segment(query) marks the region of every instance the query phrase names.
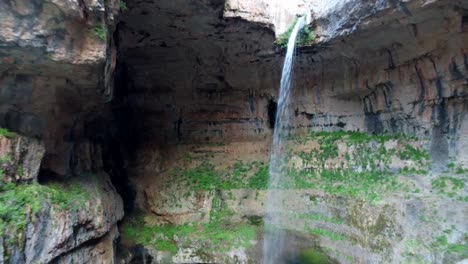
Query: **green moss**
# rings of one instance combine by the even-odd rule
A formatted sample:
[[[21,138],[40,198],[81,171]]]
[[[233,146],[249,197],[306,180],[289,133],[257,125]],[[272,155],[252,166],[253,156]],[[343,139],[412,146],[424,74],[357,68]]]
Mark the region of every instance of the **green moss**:
[[[122,11],[127,11],[128,9],[125,1],[124,0],[120,0],[119,3],[119,7],[121,10]]]
[[[207,251],[216,252],[222,252],[237,247],[250,247],[250,241],[254,239],[257,231],[255,226],[243,223],[233,224],[227,221],[234,214],[222,205],[219,197],[215,196],[213,200],[212,209],[209,223],[201,224],[179,225],[149,225],[145,224],[142,215],[131,217],[125,222],[121,228],[123,237],[134,243],[164,251],[175,253],[178,248],[182,248],[186,245],[191,245],[195,244],[202,245]]]
[[[92,31],[95,36],[102,40],[106,40],[107,38],[107,28],[105,24],[100,24],[102,25],[98,25],[93,28]]]
[[[5,137],[10,139],[15,137],[15,134],[14,133],[9,131],[8,129],[4,128],[0,128],[0,135],[1,137]]]
[[[264,222],[263,217],[259,216],[248,216],[247,218],[250,224],[256,226],[263,226],[264,224]]]
[[[248,187],[248,188],[255,189],[267,189],[268,187],[269,173],[269,167],[263,163],[260,163],[259,167],[254,176],[249,178]]]
[[[405,149],[399,152],[398,154],[401,159],[404,160],[423,161],[430,160],[430,156],[428,152],[425,150],[419,149],[407,144],[406,146],[405,144]]]
[[[416,187],[408,183],[398,181],[396,172],[390,171],[389,166],[393,157],[400,154],[406,158],[414,158],[422,161],[414,168],[407,168],[407,173],[427,174],[425,159],[429,156],[427,152],[411,145],[414,138],[403,135],[372,135],[359,132],[339,131],[337,132],[310,132],[307,136],[291,138],[288,144],[305,144],[310,140],[317,142],[319,147],[311,150],[294,152],[294,146],[286,155],[285,160],[291,160],[295,157],[301,160],[299,169],[289,165],[282,168],[282,173],[288,176],[277,186],[271,186],[275,188],[286,189],[316,189],[340,196],[356,198],[375,203],[382,200],[384,194],[398,191],[417,192]],[[268,185],[269,169],[267,164],[258,161],[250,162],[239,161],[225,169],[218,169],[211,163],[205,161],[191,168],[175,168],[172,172],[171,182],[167,184],[184,185],[191,190],[199,191],[204,190],[212,191],[217,190],[250,189],[266,189]],[[384,143],[390,140],[396,140],[398,144],[404,146],[402,153],[398,154],[396,149],[387,149]],[[346,145],[351,152],[346,152],[341,158],[338,147],[339,144]],[[334,169],[329,167],[329,163],[335,163],[337,158],[342,164]],[[194,162],[190,162],[184,166],[191,166]]]
[[[376,202],[380,200],[382,194],[398,190],[399,185],[396,179],[396,176],[388,172],[370,171],[357,172],[357,171],[341,169],[316,171],[314,170],[296,170],[294,169],[289,171],[289,181],[285,181],[279,188],[312,189],[318,189],[328,193],[346,197],[351,197],[372,202]]]
[[[122,236],[135,243],[146,246],[150,246],[158,250],[164,251],[168,251],[173,253],[177,253],[177,248],[174,235],[185,237],[195,232],[197,227],[193,226],[185,225],[172,226],[174,225],[149,226],[144,223],[143,217],[138,216],[136,217],[130,217],[121,228]]]
[[[315,41],[316,39],[316,35],[315,31],[311,30],[307,25],[299,34],[298,36],[298,40],[297,44],[299,47],[304,46],[308,46],[312,45]]]
[[[458,166],[456,169],[456,174],[464,174],[468,173],[468,169],[465,168],[461,166]]]
[[[400,134],[383,134],[375,135],[367,133],[355,131],[336,131],[332,132],[318,131],[310,131],[306,136],[296,137],[292,137],[291,139],[301,142],[312,140],[322,139],[331,141],[346,140],[348,145],[357,144],[361,144],[368,143],[374,141],[378,143],[383,143],[392,140],[406,140],[410,141],[412,140],[416,140],[414,137],[406,135]]]
[[[300,254],[299,258],[298,263],[307,264],[326,264],[331,263],[327,255],[326,255],[321,252],[314,249],[306,249]]]
[[[447,238],[446,235],[442,235],[437,237],[436,238],[431,244],[431,248],[436,250],[453,254],[457,254],[464,258],[468,257],[468,245],[467,243],[463,244],[449,243]]]
[[[76,210],[85,207],[85,203],[90,199],[89,193],[84,190],[82,186],[77,183],[72,185],[55,184],[45,185],[34,184],[28,185],[16,185],[11,183],[0,186],[0,233],[3,234],[6,228],[10,231],[9,233],[15,235],[19,235],[30,220],[30,218],[34,219],[37,214],[46,207],[53,206],[59,210]]]
[[[146,225],[143,220],[143,216],[133,217],[125,222],[121,229],[123,237],[135,243],[148,247],[152,247],[158,250],[176,253],[178,248],[188,245],[198,244],[204,245],[205,251],[218,252],[224,252],[233,248],[250,246],[250,241],[254,239],[257,233],[255,226],[244,224],[231,224],[225,221],[227,217],[233,214],[225,209],[215,210],[210,219],[210,222],[205,224],[177,225]]]
[[[196,191],[201,190],[213,190],[218,183],[219,179],[218,174],[214,170],[214,166],[211,164],[205,162],[198,166],[194,168],[187,168],[182,171],[182,176],[185,183]]]
[[[305,230],[310,233],[316,235],[326,237],[334,241],[341,241],[346,240],[346,237],[344,235],[333,232],[325,229],[317,228],[318,227],[312,228],[306,227]]]
[[[196,191],[207,190],[222,190],[245,189],[266,189],[268,184],[268,177],[269,173],[268,166],[261,162],[254,162],[246,163],[238,160],[234,165],[224,170],[216,170],[213,164],[206,161],[192,168],[175,168],[170,172],[172,176],[173,180],[170,184],[182,184],[191,189]]]
[[[7,155],[2,155],[4,156],[0,156],[0,164],[3,164],[11,162],[11,157]]]
[[[427,170],[428,166],[426,160],[428,156],[427,151],[409,145],[416,139],[403,135],[374,135],[358,132],[338,131],[336,132],[310,132],[307,136],[289,138],[293,144],[306,144],[311,140],[318,143],[318,148],[306,151],[294,152],[294,147],[289,155],[298,157],[302,161],[299,168],[287,168],[283,173],[289,176],[277,188],[317,189],[328,193],[346,197],[351,197],[375,203],[381,201],[384,194],[400,191],[411,192],[411,193],[419,191],[408,182],[400,182],[397,178],[397,174],[389,168],[393,157],[397,154],[396,148],[386,149],[385,142],[395,140],[398,145],[406,144],[403,153],[404,157],[416,159],[416,167],[406,168],[408,173],[428,174]],[[344,153],[339,153],[338,148],[339,143],[349,149]],[[329,166],[335,164],[341,162],[340,166]]]
[[[429,172],[427,170],[414,168],[410,168],[405,166],[401,169],[399,169],[399,173],[403,175],[427,175]]]
[[[19,176],[23,176],[24,175],[24,171],[22,166],[20,164],[17,168],[16,174]]]
[[[295,215],[297,218],[302,219],[314,221],[321,221],[336,224],[340,225],[343,224],[344,221],[341,219],[334,217],[328,217],[323,215],[317,214],[310,214],[303,213]]]
[[[432,188],[436,190],[441,193],[448,195],[450,197],[455,197],[465,186],[464,180],[446,176],[443,176],[439,178],[432,181]]]
[[[283,47],[287,47],[288,41],[297,22],[298,22],[298,18],[295,18],[295,19],[293,22],[285,32],[280,35],[279,36],[275,43],[277,45]]]
[[[297,45],[300,46],[308,46],[313,44],[316,38],[316,33],[307,26],[306,25],[299,33],[297,37]],[[285,32],[278,36],[278,38],[275,43],[278,46],[285,48],[287,47],[289,39],[295,26],[298,21],[297,17],[290,26]]]

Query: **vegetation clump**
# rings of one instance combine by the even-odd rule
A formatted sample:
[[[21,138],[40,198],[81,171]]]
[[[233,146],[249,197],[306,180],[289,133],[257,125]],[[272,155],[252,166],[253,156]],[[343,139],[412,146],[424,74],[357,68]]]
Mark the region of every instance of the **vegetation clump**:
[[[124,0],[120,0],[119,3],[119,7],[121,10],[122,11],[127,11],[128,9],[128,8],[125,1]]]
[[[442,236],[438,236],[433,243],[432,241],[431,248],[436,250],[453,254],[457,254],[461,255],[462,258],[468,258],[468,243],[462,244],[453,243],[449,243],[446,235],[440,235]],[[465,237],[465,240],[467,240],[467,237]]]
[[[280,184],[272,188],[283,189],[319,189],[331,194],[356,198],[374,202],[381,200],[383,194],[401,190],[416,191],[413,187],[397,180],[397,173],[412,174],[410,173],[427,174],[426,169],[428,165],[429,153],[413,144],[414,138],[403,135],[373,135],[360,132],[338,131],[336,132],[311,132],[301,137],[290,137],[291,149],[286,155],[287,164],[282,168],[283,174],[287,175]],[[171,180],[168,184],[180,184],[192,190],[197,191],[231,190],[236,189],[255,189],[260,190],[268,188],[269,166],[263,162],[248,162],[238,161],[226,169],[217,169],[210,161],[205,160],[194,167],[182,168],[176,168],[171,171]],[[412,167],[406,167],[404,171],[391,171],[390,166],[392,158],[396,156],[409,161]],[[306,151],[294,151],[296,145],[307,145],[308,141],[315,141],[319,146]],[[394,141],[400,148],[388,148],[384,144],[389,141]],[[300,165],[295,166],[292,161],[300,159]],[[348,149],[344,152],[339,150],[339,145]],[[189,163],[194,164],[191,158]]]
[[[57,183],[46,185],[33,184],[25,185],[17,185],[13,183],[2,184],[0,187],[0,235],[2,235],[8,230],[9,235],[17,236],[21,234],[27,223],[33,221],[41,211],[52,206],[58,210],[64,210],[68,209],[77,210],[85,207],[86,202],[90,199],[90,195],[82,186],[77,183],[70,185],[59,184]],[[12,240],[16,239],[13,236]]]
[[[10,138],[9,139],[16,137],[15,136],[15,134],[14,133],[9,131],[8,129],[4,128],[0,128],[0,137]]]
[[[197,166],[192,168],[176,169],[172,170],[171,174],[176,181],[175,182],[184,184],[192,189],[196,191],[201,191],[243,189],[266,189],[268,184],[268,177],[269,173],[268,166],[262,162],[258,162],[256,161],[247,163],[238,160],[234,165],[225,170],[216,170],[215,166],[208,162],[203,162]]]
[[[316,38],[316,33],[307,26],[306,26],[298,33],[297,40],[297,44],[299,47],[304,46],[309,46],[313,44]],[[278,47],[286,48],[288,44],[289,39],[295,26],[298,21],[297,17],[293,22],[291,26],[287,29],[287,31],[278,36],[278,38],[275,43]]]
[[[336,131],[338,132],[313,132],[301,137],[290,137],[292,147],[287,159],[295,157],[300,159],[299,165],[292,165],[285,169],[285,174],[290,176],[276,188],[318,189],[331,194],[356,198],[372,202],[377,202],[382,199],[382,195],[400,190],[417,191],[407,183],[397,180],[397,171],[390,168],[393,157],[397,156],[404,160],[410,161],[412,168],[406,168],[408,173],[428,174],[426,170],[428,166],[429,154],[425,149],[413,145],[414,138],[402,135],[374,135],[358,132]],[[319,146],[308,150],[295,151],[295,145],[307,145],[307,141],[315,141]],[[394,147],[386,148],[385,142],[394,141]]]
[[[465,187],[465,183],[463,179],[459,179],[451,177],[445,176],[443,176],[439,178],[432,181],[432,188],[443,194],[445,194],[450,197],[455,197],[459,192],[461,190]]]
[[[103,40],[103,41],[107,39],[107,28],[105,24],[95,26],[92,30],[93,34],[101,40]]]
[[[300,254],[299,259],[296,263],[307,264],[327,264],[331,263],[328,257],[328,256],[321,252],[314,249],[306,249]]]
[[[205,251],[216,252],[225,252],[233,248],[245,247],[244,248],[250,247],[251,241],[255,239],[257,230],[255,226],[244,223],[240,223],[234,224],[227,221],[228,217],[232,216],[233,213],[220,205],[220,200],[215,198],[213,202],[213,209],[208,223],[200,224],[170,225],[172,224],[156,225],[149,225],[145,223],[143,215],[134,216],[124,223],[121,229],[123,237],[131,242],[163,251],[167,251],[172,253],[176,253],[178,249],[191,245],[200,245]]]

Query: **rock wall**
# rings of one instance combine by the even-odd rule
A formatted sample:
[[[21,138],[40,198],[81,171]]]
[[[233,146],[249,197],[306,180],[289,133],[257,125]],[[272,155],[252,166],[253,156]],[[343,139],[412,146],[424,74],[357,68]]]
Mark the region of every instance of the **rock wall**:
[[[123,202],[110,179],[120,167],[109,170],[110,158],[120,153],[109,154],[112,137],[110,136],[112,115],[110,106],[106,102],[112,99],[113,80],[116,52],[112,37],[119,11],[119,1],[89,0],[55,1],[33,1],[13,0],[0,2],[0,118],[0,176],[0,263],[112,263],[115,255],[114,248],[118,235],[117,224],[123,217]]]
[[[9,132],[6,137],[2,134],[0,146],[2,150],[1,167],[0,173],[2,176],[0,188],[0,230],[1,250],[0,259],[2,263],[47,263],[51,262],[66,263],[68,258],[83,262],[88,258],[93,259],[101,263],[109,263],[109,256],[113,256],[113,242],[118,234],[116,227],[117,222],[123,218],[123,205],[122,200],[111,183],[108,175],[103,172],[95,172],[91,170],[65,182],[47,178],[46,182],[38,183],[39,170],[45,151],[42,141],[25,137]],[[85,251],[94,251],[100,247],[99,252],[88,255]]]
[[[462,4],[448,4],[442,0],[431,4],[425,3],[408,2],[394,11],[386,9],[380,12],[392,17],[392,21],[385,21],[385,15],[378,19],[365,19],[354,26],[363,29],[346,37],[338,37],[337,41],[330,43],[331,52],[324,51],[318,56],[306,59],[316,61],[315,66],[321,70],[314,74],[304,68],[298,80],[309,78],[308,91],[299,94],[303,100],[298,103],[304,106],[306,102],[315,102],[305,107],[297,107],[299,113],[305,112],[315,114],[313,120],[307,124],[316,127],[331,127],[380,133],[385,132],[414,134],[424,138],[431,138],[430,148],[434,158],[445,163],[448,156],[460,157],[465,151],[458,148],[458,144],[465,144],[463,136],[466,132],[463,127],[466,122],[466,83],[467,67],[465,67],[466,34],[465,15]],[[447,26],[440,28],[441,23]],[[365,9],[367,13],[373,13]]]
[[[461,1],[350,1],[326,3],[308,2],[314,17],[312,28],[317,35],[314,46],[298,48],[294,78],[291,127],[285,129],[304,140],[296,150],[302,154],[291,157],[305,177],[324,181],[301,188],[289,187],[290,210],[299,212],[287,226],[294,241],[306,241],[291,255],[300,255],[302,249],[312,248],[327,255],[330,262],[349,263],[455,263],[467,257],[459,252],[466,247],[466,226],[462,224],[466,205],[466,174],[465,169],[467,73],[466,58],[466,4]],[[252,1],[229,3],[224,7],[203,1],[195,4],[146,3],[142,5],[129,5],[130,9],[123,17],[124,24],[120,29],[121,50],[119,64],[126,77],[121,89],[132,110],[131,134],[133,139],[129,164],[130,181],[136,192],[135,205],[144,213],[124,225],[124,239],[144,245],[158,264],[169,260],[181,264],[181,256],[195,262],[199,260],[210,261],[221,258],[230,263],[260,263],[265,199],[265,189],[270,142],[282,60],[282,50],[274,47],[273,23],[264,3]],[[339,131],[347,131],[349,138],[376,135],[400,135],[399,144],[389,138],[366,141],[369,149],[363,152],[384,156],[371,158],[382,163],[353,165],[349,171],[343,171],[345,157],[358,157],[363,149],[350,143],[332,140]],[[210,227],[242,229],[246,225],[256,231],[237,244],[229,245],[213,241],[205,243],[196,230],[210,232]],[[309,160],[317,146],[329,147],[338,144],[340,160]],[[153,243],[134,235],[152,230],[162,235]],[[323,131],[331,141],[306,140],[312,131]],[[196,228],[180,234],[170,228],[190,223]],[[375,178],[375,185],[353,180],[362,179]],[[427,161],[423,167],[412,167],[421,158]],[[376,152],[382,142],[389,154]],[[392,189],[392,178],[401,189]],[[325,163],[319,175],[312,173]],[[379,192],[377,200],[368,199]],[[443,208],[457,207],[456,212]],[[230,236],[224,233],[212,236]]]
[[[106,116],[105,100],[111,98],[112,70],[115,63],[115,52],[112,48],[111,34],[115,26],[114,16],[119,12],[118,1],[88,0],[84,1],[3,1],[0,5],[0,14],[2,25],[0,32],[0,79],[1,95],[0,125],[29,136],[43,138],[47,150],[43,166],[62,175],[70,174],[68,163],[73,137],[80,137],[86,123],[100,115]]]

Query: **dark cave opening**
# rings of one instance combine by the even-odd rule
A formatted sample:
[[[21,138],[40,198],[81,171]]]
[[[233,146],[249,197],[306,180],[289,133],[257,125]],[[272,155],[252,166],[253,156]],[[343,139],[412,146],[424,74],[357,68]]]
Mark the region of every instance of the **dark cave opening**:
[[[130,185],[127,169],[129,148],[131,145],[131,134],[130,124],[133,116],[133,112],[130,106],[128,106],[126,99],[128,93],[129,75],[125,63],[118,63],[116,70],[114,82],[114,97],[111,103],[112,112],[114,117],[111,124],[103,151],[104,170],[110,175],[111,180],[117,191],[122,198],[124,203],[124,209],[126,213],[133,210],[136,193]]]
[[[268,110],[268,114],[269,126],[272,130],[275,128],[276,118],[278,103],[276,102],[272,99],[270,99],[267,106]]]

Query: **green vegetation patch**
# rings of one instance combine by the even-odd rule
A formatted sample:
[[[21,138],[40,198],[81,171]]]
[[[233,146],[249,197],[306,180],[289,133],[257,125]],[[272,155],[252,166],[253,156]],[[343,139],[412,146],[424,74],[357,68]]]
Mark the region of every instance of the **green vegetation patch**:
[[[7,229],[11,235],[16,236],[20,235],[27,223],[33,221],[42,210],[51,206],[58,210],[77,210],[86,206],[86,202],[90,199],[90,195],[80,184],[76,183],[68,185],[60,184],[56,183],[48,185],[31,184],[29,185],[16,185],[11,183],[0,185],[0,234],[4,234]],[[10,240],[16,240],[13,236]]]
[[[328,256],[321,252],[314,249],[305,249],[300,255],[298,259],[298,263],[307,264],[327,264],[331,263],[329,258],[328,257]]]
[[[184,185],[195,191],[206,190],[221,190],[244,189],[266,189],[268,185],[268,176],[269,174],[268,165],[262,162],[254,162],[246,163],[238,160],[234,165],[224,170],[216,170],[214,165],[208,162],[204,162],[193,168],[174,168],[170,173],[173,180],[171,184],[175,183]]]
[[[8,129],[4,128],[0,128],[0,136],[3,137],[10,138],[10,139],[15,137],[15,133],[9,131]]]
[[[294,215],[296,217],[300,219],[314,221],[321,221],[336,224],[340,225],[344,223],[345,222],[341,219],[334,217],[329,217],[319,214],[312,214],[303,213]]]
[[[448,171],[447,169],[446,173],[453,173],[458,175],[467,174],[468,174],[468,168],[466,168],[465,169],[464,164],[458,163],[460,164],[456,164],[455,162],[451,162],[447,165]]]
[[[438,237],[437,237],[433,243],[431,244],[431,248],[436,250],[453,254],[461,255],[462,258],[468,258],[468,245],[465,240],[465,244],[449,243],[446,235],[442,235]],[[465,239],[466,241],[466,236]]]
[[[106,40],[107,38],[107,28],[105,24],[104,23],[99,25],[98,25],[93,28],[92,31],[95,36],[102,40]]]
[[[297,44],[299,47],[304,46],[309,46],[313,44],[316,38],[316,33],[312,30],[306,25],[299,33],[297,37]],[[287,47],[289,39],[295,26],[298,21],[298,18],[296,18],[291,25],[287,30],[287,31],[278,36],[278,38],[275,43],[278,46],[285,48]]]
[[[329,238],[330,239],[334,241],[342,241],[346,240],[346,237],[344,235],[328,230],[315,227],[316,228],[311,228],[305,227],[305,230],[310,233],[316,235]]]
[[[410,135],[396,134],[386,134],[372,135],[372,134],[355,131],[337,131],[333,132],[315,131],[310,131],[307,135],[303,136],[291,136],[290,139],[302,143],[312,140],[318,140],[322,142],[326,141],[330,142],[334,142],[340,140],[345,140],[349,145],[353,144],[357,144],[368,143],[374,141],[380,143],[384,143],[391,140],[400,140],[413,141],[418,139]]]
[[[294,156],[300,159],[301,165],[296,167],[292,164],[286,164],[281,170],[285,176],[283,181],[272,188],[283,189],[315,189],[342,196],[353,197],[372,202],[376,202],[382,199],[382,195],[400,190],[411,192],[417,192],[414,186],[398,180],[397,171],[391,171],[389,167],[393,157],[399,156],[413,161],[414,167],[406,168],[404,174],[416,173],[421,174],[427,174],[429,153],[425,150],[414,146],[415,138],[402,135],[371,135],[366,133],[356,132],[340,131],[336,132],[311,132],[305,136],[289,138],[288,144],[297,145],[307,145],[309,141],[315,141],[320,147],[305,151],[295,151],[293,146],[290,151],[285,153],[285,160],[294,163]],[[227,169],[218,169],[212,164],[206,160],[193,167],[174,168],[170,172],[171,180],[168,184],[182,186],[195,191],[231,190],[236,189],[268,189],[269,165],[259,161],[249,162],[238,161]],[[398,147],[387,148],[384,144],[392,139]],[[338,144],[342,144],[349,149],[344,153],[339,153]],[[329,164],[336,164],[340,162],[339,166],[329,167]]]
[[[436,190],[441,193],[445,194],[450,197],[454,197],[458,194],[460,190],[464,189],[465,185],[465,184],[464,180],[446,176],[443,176],[439,178],[432,181],[432,188]]]
[[[128,9],[128,8],[125,1],[121,0],[119,2],[119,7],[121,10],[122,11],[127,11]]]
[[[403,135],[374,135],[358,132],[337,131],[339,132],[311,132],[303,137],[290,137],[291,147],[286,159],[291,160],[293,156],[300,158],[300,163],[295,162],[283,170],[284,175],[288,175],[278,188],[299,189],[315,189],[341,196],[352,197],[371,202],[376,202],[381,200],[384,194],[400,191],[419,192],[408,182],[398,180],[397,172],[390,168],[393,157],[398,156],[402,159],[411,161],[412,167],[405,170],[406,173],[426,174],[429,167],[429,153],[424,149],[413,146],[416,138]],[[319,147],[309,150],[294,151],[296,145],[307,145],[309,141],[315,141]],[[346,149],[340,154],[339,144]],[[394,143],[386,146],[385,142],[394,141]]]
[[[406,144],[404,150],[402,150],[398,153],[399,157],[403,160],[408,160],[419,161],[430,160],[430,156],[428,152],[424,150],[417,148],[414,147],[408,144]]]
[[[251,246],[251,241],[255,239],[257,230],[255,226],[244,223],[229,223],[226,219],[233,214],[224,208],[214,209],[211,216],[209,223],[201,224],[173,225],[168,224],[162,225],[147,225],[144,221],[142,216],[135,216],[126,221],[121,228],[122,234],[124,238],[134,243],[164,251],[176,253],[178,248],[182,248],[197,245],[205,252],[209,253],[222,252],[226,252],[233,248],[243,247],[247,248]]]

